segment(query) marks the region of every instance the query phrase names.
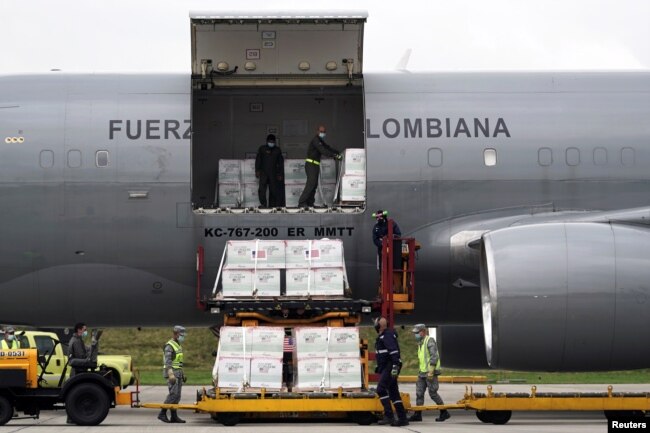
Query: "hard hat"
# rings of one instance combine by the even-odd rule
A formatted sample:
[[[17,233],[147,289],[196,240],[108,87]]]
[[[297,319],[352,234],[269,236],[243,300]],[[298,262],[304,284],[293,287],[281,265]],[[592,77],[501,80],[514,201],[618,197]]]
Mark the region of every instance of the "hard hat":
[[[413,327],[412,332],[414,333],[418,333],[423,330],[426,330],[427,328],[425,324],[417,324]]]
[[[388,215],[388,211],[379,209],[371,215],[373,216],[371,217],[379,219],[380,218],[384,218]]]
[[[179,325],[175,325],[177,326],[174,326],[173,331],[174,333],[178,333],[179,334],[184,335],[186,331],[185,327]]]

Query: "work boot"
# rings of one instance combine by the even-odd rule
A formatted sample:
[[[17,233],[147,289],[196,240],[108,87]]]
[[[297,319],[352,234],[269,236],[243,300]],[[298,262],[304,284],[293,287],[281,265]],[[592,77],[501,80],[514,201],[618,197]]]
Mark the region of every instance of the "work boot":
[[[391,416],[387,416],[385,415],[382,419],[377,422],[380,425],[392,425],[395,419]]]
[[[178,417],[177,412],[176,410],[170,410],[171,414],[171,418],[170,422],[173,423],[186,423],[186,421]]]
[[[448,410],[442,410],[440,413],[439,417],[434,420],[438,422],[443,422],[451,417],[451,416]]]
[[[420,411],[416,411],[408,418],[409,422],[421,422],[422,420],[422,412]]]
[[[404,418],[400,418],[396,420],[391,423],[391,426],[396,427],[407,426],[409,425],[409,421],[408,421],[405,416]]]
[[[162,408],[157,418],[163,422],[165,423],[169,423],[171,422],[167,417],[167,410]]]

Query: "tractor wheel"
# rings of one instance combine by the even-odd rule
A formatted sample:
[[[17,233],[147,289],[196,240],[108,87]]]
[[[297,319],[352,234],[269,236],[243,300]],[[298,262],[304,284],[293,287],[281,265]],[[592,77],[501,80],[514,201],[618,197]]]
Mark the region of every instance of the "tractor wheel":
[[[110,403],[107,393],[99,385],[92,383],[80,383],[68,392],[65,401],[67,414],[74,423],[78,425],[91,426],[99,425],[106,417],[109,411]]]

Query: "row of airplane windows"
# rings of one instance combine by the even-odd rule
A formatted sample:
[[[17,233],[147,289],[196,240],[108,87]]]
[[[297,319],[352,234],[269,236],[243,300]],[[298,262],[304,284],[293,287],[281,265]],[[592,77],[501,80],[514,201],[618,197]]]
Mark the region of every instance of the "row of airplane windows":
[[[578,166],[581,162],[581,153],[579,149],[574,147],[568,147],[564,153],[564,157],[566,165],[571,166]],[[538,149],[538,164],[544,167],[551,166],[554,162],[552,149],[545,147]],[[593,164],[597,166],[605,166],[608,162],[608,152],[606,148],[596,147],[592,151]],[[428,164],[432,167],[440,167],[443,163],[443,151],[439,148],[430,148],[428,152]],[[625,147],[620,150],[620,163],[624,166],[630,166],[634,165],[635,159],[635,152],[633,148]],[[67,166],[70,168],[79,168],[82,164],[82,155],[80,150],[69,150],[67,154]],[[496,166],[498,161],[497,154],[497,150],[493,148],[486,148],[483,152],[483,157],[484,165],[488,167]],[[40,152],[39,163],[42,168],[50,168],[54,166],[54,152],[50,150],[44,150]],[[95,167],[108,167],[110,163],[108,150],[99,150],[95,152]]]
[[[591,158],[595,166],[602,166],[608,164],[608,149],[601,147],[594,148],[591,156],[592,158],[587,157],[585,161],[581,161],[581,153],[580,149],[573,147],[569,147],[565,151],[563,156],[560,152],[558,164],[563,158],[567,166],[577,166],[584,162],[586,163]],[[543,167],[547,167],[554,164],[554,157],[552,148],[543,147],[538,150],[538,164]],[[616,163],[620,162],[624,166],[633,166],[635,162],[635,150],[629,147],[625,147],[620,150],[620,157]],[[428,152],[428,164],[432,167],[439,167],[443,165],[443,151],[439,148],[430,148]],[[486,148],[483,152],[483,161],[485,166],[492,167],[497,165],[497,150],[493,148]]]

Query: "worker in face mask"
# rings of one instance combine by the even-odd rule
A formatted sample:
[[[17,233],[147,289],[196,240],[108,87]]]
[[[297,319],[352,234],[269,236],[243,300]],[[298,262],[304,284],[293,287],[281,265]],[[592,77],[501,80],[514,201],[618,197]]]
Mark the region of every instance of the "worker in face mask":
[[[322,155],[333,157],[339,160],[342,158],[340,152],[330,146],[325,142],[326,134],[326,127],[321,124],[318,128],[316,136],[312,139],[308,147],[307,153],[307,157],[305,161],[305,170],[307,178],[304,189],[299,199],[299,207],[303,208],[308,207],[313,207],[315,202],[315,195],[318,185],[318,181],[320,170],[320,164]]]
[[[179,404],[181,397],[182,385],[187,379],[183,371],[184,356],[181,344],[184,342],[186,333],[185,327],[178,325],[173,327],[173,337],[163,346],[164,360],[163,376],[167,381],[169,393],[164,402],[166,404]],[[176,409],[170,409],[171,417],[167,418],[167,409],[162,409],[157,418],[166,423],[185,423],[185,420],[178,417]]]
[[[260,207],[279,207],[284,206],[284,201],[282,197],[283,188],[282,184],[284,172],[284,162],[281,150],[277,144],[276,136],[273,134],[268,134],[265,144],[259,147],[255,164],[256,176],[259,180],[259,190],[258,188]],[[268,201],[267,198],[267,188],[268,190]]]
[[[15,329],[10,326],[5,329],[4,333],[4,337],[0,343],[0,348],[6,350],[15,350],[20,348],[20,342],[16,339],[15,334]]]

